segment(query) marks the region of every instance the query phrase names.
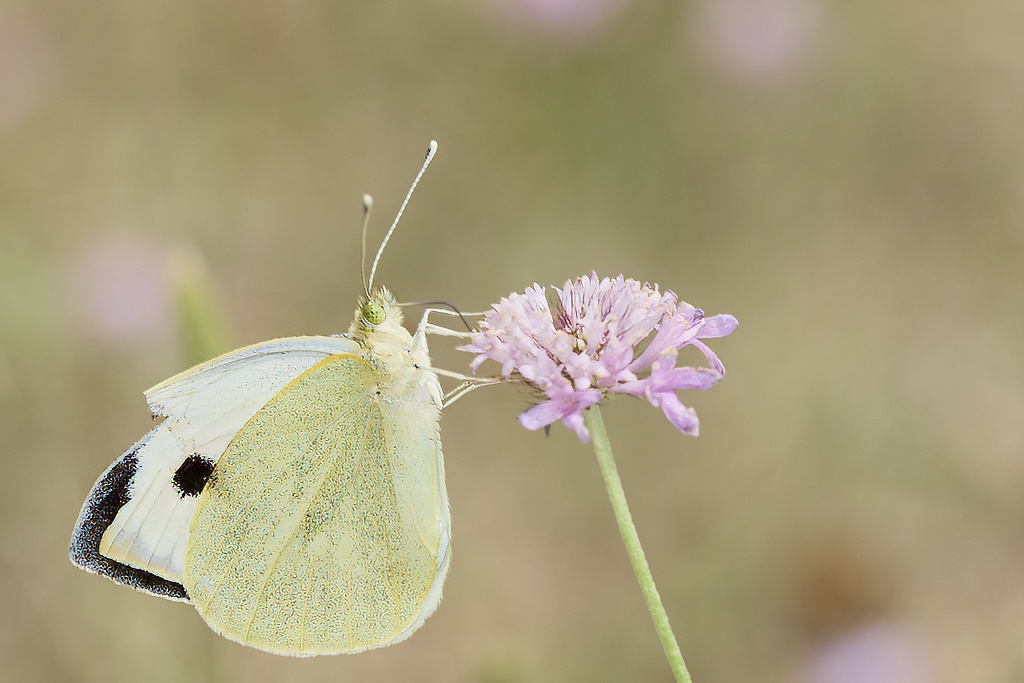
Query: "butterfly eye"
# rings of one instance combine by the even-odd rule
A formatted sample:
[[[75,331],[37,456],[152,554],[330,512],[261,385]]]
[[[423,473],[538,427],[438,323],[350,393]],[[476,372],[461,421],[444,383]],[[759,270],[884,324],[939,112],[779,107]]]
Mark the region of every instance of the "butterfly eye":
[[[365,303],[363,310],[363,316],[366,322],[372,325],[378,325],[384,321],[386,317],[385,308],[380,304],[372,302]]]

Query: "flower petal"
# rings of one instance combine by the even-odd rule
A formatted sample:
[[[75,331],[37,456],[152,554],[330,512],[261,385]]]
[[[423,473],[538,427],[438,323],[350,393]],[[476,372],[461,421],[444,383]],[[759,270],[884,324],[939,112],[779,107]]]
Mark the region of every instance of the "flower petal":
[[[705,344],[698,340],[694,339],[689,343],[700,350],[705,356],[708,361],[711,368],[724,376],[725,372],[724,366],[716,354]]]
[[[519,421],[522,426],[530,430],[535,430],[553,423],[561,419],[564,412],[564,407],[554,400],[546,400],[529,408],[519,416]]]
[[[698,338],[715,338],[727,336],[733,332],[738,326],[738,321],[734,316],[726,314],[721,314],[704,319],[704,324],[696,336]]]
[[[581,412],[575,412],[563,418],[562,422],[576,433],[581,442],[585,444],[590,442],[590,435],[589,431],[585,425],[585,421]]]
[[[582,413],[586,408],[599,402],[603,396],[601,392],[595,389],[588,389],[580,391],[565,390],[562,386],[554,386],[551,392],[559,392],[554,396],[524,411],[518,419],[525,428],[533,430],[549,425],[556,421],[561,420],[580,434],[580,430],[571,424],[574,415],[580,418],[580,426],[582,426]]]
[[[722,379],[723,374],[711,368],[677,367],[659,373],[651,378],[656,386],[653,390],[658,391],[691,390],[691,389],[702,390],[709,389]]]
[[[670,422],[685,435],[699,436],[699,421],[694,410],[682,404],[674,393],[670,392],[652,395],[652,403],[657,402]]]
[[[662,355],[671,350],[677,350],[699,334],[702,311],[686,304],[681,304],[675,313],[663,319],[656,334],[642,354],[635,359],[627,368],[632,372],[637,373],[655,363]]]

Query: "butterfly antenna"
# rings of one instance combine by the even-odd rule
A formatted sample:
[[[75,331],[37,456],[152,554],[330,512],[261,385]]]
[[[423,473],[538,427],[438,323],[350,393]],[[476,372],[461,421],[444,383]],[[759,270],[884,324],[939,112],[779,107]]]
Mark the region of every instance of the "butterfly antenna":
[[[366,245],[369,216],[372,208],[373,200],[369,194],[364,194],[362,199],[363,207],[363,216],[361,232],[362,241],[361,244],[361,277],[365,295],[369,298],[370,292],[369,285],[367,280],[365,267],[366,257]]]
[[[431,139],[427,152],[426,157],[421,168],[414,179],[400,208],[393,222],[385,236],[376,254],[371,267],[367,287],[367,291],[372,288],[377,267],[379,260],[401,217],[417,185],[427,168],[437,150],[437,142]]]

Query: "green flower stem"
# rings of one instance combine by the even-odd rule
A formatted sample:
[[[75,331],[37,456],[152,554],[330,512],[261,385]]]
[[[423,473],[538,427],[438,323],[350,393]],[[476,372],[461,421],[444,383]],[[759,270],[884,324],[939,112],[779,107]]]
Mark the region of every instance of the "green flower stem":
[[[226,326],[213,292],[214,288],[206,272],[201,256],[194,250],[182,248],[172,254],[168,267],[174,296],[184,357],[189,365],[195,365],[208,360],[228,350]]]
[[[598,461],[617,523],[625,546],[650,614],[677,683],[692,683],[677,642],[669,624],[669,620],[656,587],[631,516],[612,453],[605,426],[598,405],[586,409],[584,413],[585,423],[591,434]]]

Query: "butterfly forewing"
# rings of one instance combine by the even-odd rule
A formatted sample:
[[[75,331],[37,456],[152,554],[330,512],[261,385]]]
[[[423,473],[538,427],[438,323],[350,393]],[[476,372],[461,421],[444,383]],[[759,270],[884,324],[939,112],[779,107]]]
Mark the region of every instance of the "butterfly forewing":
[[[216,629],[232,639],[275,652],[298,655],[356,651],[389,644],[407,636],[436,606],[448,560],[448,522],[437,424],[440,408],[430,393],[389,395],[387,380],[374,365],[358,355],[338,354],[319,362],[282,390],[241,428],[220,459],[199,501],[186,554],[184,585],[200,613]]]
[[[77,565],[138,589],[172,599],[188,599],[181,585],[189,526],[197,506],[203,481],[193,477],[189,485],[179,476],[190,459],[214,465],[235,433],[284,386],[327,356],[359,349],[354,341],[339,337],[295,337],[275,340],[240,349],[179,374],[145,392],[154,415],[165,418],[98,479],[81,512],[71,543],[71,558]]]

